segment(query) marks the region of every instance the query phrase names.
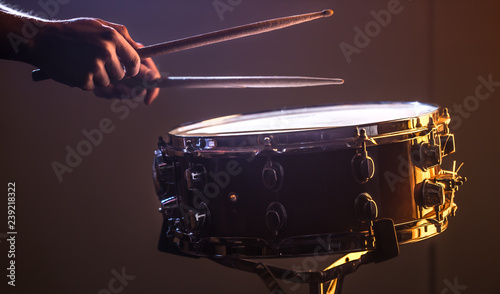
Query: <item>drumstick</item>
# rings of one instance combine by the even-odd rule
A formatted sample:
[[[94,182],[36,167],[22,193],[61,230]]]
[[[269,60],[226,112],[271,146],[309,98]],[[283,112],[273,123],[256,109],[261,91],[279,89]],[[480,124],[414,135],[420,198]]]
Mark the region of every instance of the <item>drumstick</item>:
[[[324,11],[273,19],[249,24],[212,32],[172,41],[161,43],[136,49],[141,58],[146,58],[175,52],[208,45],[244,37],[276,30],[309,21],[324,17],[330,17],[334,12],[328,9]],[[42,71],[38,68],[32,72],[32,77],[33,81],[42,81],[50,78]]]
[[[312,86],[335,85],[343,84],[343,79],[333,78],[303,77],[297,76],[235,76],[197,77],[171,77],[164,77],[151,81],[145,82],[133,79],[129,79],[122,82],[132,87],[137,86],[145,87],[177,88],[264,88],[305,87]]]
[[[168,42],[148,46],[138,49],[138,52],[141,58],[145,58],[189,49],[208,45],[267,32],[280,29],[320,18],[324,17],[328,17],[333,14],[333,10],[325,10],[318,12],[298,15],[268,20],[249,24],[203,34]]]

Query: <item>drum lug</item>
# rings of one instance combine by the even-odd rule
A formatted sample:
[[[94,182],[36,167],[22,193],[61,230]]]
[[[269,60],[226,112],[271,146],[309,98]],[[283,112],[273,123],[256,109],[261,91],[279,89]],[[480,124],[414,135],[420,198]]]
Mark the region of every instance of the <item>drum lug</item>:
[[[445,186],[441,183],[427,179],[423,181],[422,190],[422,203],[425,208],[438,207],[445,203]]]
[[[268,206],[266,214],[266,226],[272,231],[273,235],[277,236],[278,235],[278,231],[285,227],[287,222],[287,213],[285,208],[281,203],[277,202],[273,202]]]
[[[154,151],[153,173],[153,178],[156,192],[159,197],[164,197],[172,194],[176,183],[176,175],[177,165],[173,157],[165,154],[165,143],[162,137],[159,137],[158,149]]]
[[[158,211],[166,216],[172,217],[172,216],[176,215],[176,212],[178,212],[178,207],[179,203],[178,200],[178,196],[176,195],[177,196],[172,196],[161,200],[161,206]]]
[[[268,160],[264,166],[262,172],[262,180],[265,187],[275,192],[281,189],[283,182],[284,176],[284,172],[283,168],[279,163]]]
[[[370,223],[376,219],[378,215],[378,208],[376,203],[371,196],[367,193],[360,193],[355,200],[354,208],[356,217],[361,223],[370,222]]]
[[[458,208],[458,207],[454,202],[451,207],[451,211],[450,214],[453,218],[454,217],[456,216],[456,212]]]
[[[193,145],[192,139],[183,139],[185,148],[184,147],[184,152],[189,153],[193,152],[194,150],[195,152],[195,147]]]
[[[429,118],[428,128],[429,142],[423,142],[418,145],[418,153],[416,162],[415,160],[415,165],[419,167],[424,171],[430,168],[442,163],[442,158],[441,141],[436,133],[436,126],[432,117]]]
[[[442,122],[443,128],[443,132],[444,134],[448,134],[449,132],[449,124],[451,120],[450,114],[449,113],[448,108],[445,107],[441,109],[441,113],[442,112],[439,116],[439,121]]]
[[[199,187],[200,183],[204,183],[206,176],[207,172],[205,167],[200,164],[198,164],[193,167],[185,169],[185,176],[187,187],[188,190],[192,190]]]
[[[368,154],[366,146],[366,141],[370,140],[366,135],[365,129],[361,129],[359,136],[359,140],[361,140],[361,144],[362,148],[361,153],[357,151],[354,157],[352,158],[351,163],[352,172],[356,180],[361,183],[365,183],[369,181],[374,176],[375,170],[375,165],[373,160]]]
[[[443,157],[450,154],[455,152],[455,142],[454,135],[449,133],[448,134],[442,135],[439,136],[441,149]]]
[[[201,202],[196,209],[189,209],[185,215],[183,216],[184,220],[184,224],[187,229],[191,232],[203,229],[209,225],[211,213],[208,207],[205,202]]]
[[[442,157],[440,145],[433,144],[429,143],[421,143],[419,146],[419,161],[416,165],[424,171],[430,168],[442,163]]]

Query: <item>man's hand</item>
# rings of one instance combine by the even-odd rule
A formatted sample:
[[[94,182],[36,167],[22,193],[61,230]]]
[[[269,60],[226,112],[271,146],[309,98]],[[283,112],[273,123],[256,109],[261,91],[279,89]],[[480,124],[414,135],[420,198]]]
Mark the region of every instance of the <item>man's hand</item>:
[[[139,71],[137,75],[131,78],[126,78],[116,83],[111,83],[106,86],[96,86],[93,93],[97,96],[107,98],[112,98],[116,97],[125,99],[130,98],[135,98],[140,96],[144,96],[144,101],[146,105],[151,104],[153,100],[155,100],[159,93],[160,89],[154,85],[154,82],[149,82],[161,77],[161,76],[156,66],[151,58],[141,59]],[[119,25],[107,23],[115,28],[125,36],[127,36],[127,41],[136,49],[144,46],[143,45],[132,40],[129,35],[125,27]],[[137,82],[133,83],[127,83],[131,79],[138,81],[140,86],[137,86]],[[130,86],[130,84],[134,84],[135,86]]]
[[[0,58],[23,61],[38,67],[47,75],[54,80],[73,87],[78,87],[84,90],[93,90],[99,96],[103,97],[134,98],[138,95],[145,95],[145,103],[150,104],[158,95],[159,89],[148,86],[148,80],[161,77],[151,58],[141,60],[136,50],[140,45],[131,38],[125,26],[93,18],[80,18],[58,21],[50,21],[17,12],[0,4],[0,37],[5,37],[0,41],[1,49]],[[37,30],[35,34],[20,45],[18,51],[12,50],[7,42],[7,34],[13,34],[22,35],[22,28],[25,22],[30,22]],[[136,79],[135,83],[145,85],[140,89],[134,88],[119,83],[128,79]],[[134,97],[130,97],[131,91]]]
[[[153,61],[149,58],[142,60],[139,72],[139,74],[132,78],[127,78],[119,82],[110,84],[106,87],[100,86],[95,87],[94,92],[96,96],[107,98],[112,98],[116,97],[126,99],[144,96],[144,101],[147,106],[155,100],[159,93],[160,89],[154,85],[152,81],[161,77]],[[135,86],[131,86],[126,82],[131,79],[139,81],[140,86],[136,86],[137,82],[131,84]]]

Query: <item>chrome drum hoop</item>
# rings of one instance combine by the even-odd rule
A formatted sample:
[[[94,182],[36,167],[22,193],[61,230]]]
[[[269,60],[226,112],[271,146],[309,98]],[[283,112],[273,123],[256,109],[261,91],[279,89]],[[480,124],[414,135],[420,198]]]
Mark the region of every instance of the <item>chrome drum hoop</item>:
[[[208,122],[212,124],[222,123],[226,121],[233,121],[241,117],[265,115],[270,112],[259,112],[251,114],[234,115],[193,123],[185,124],[174,129],[168,133],[169,152],[173,155],[179,155],[187,151],[197,156],[204,157],[214,157],[231,155],[236,156],[247,156],[251,154],[258,154],[267,144],[271,144],[275,152],[280,153],[325,151],[357,146],[359,139],[359,132],[362,128],[369,139],[366,146],[395,143],[410,140],[417,137],[427,135],[429,123],[435,124],[435,129],[437,133],[445,132],[450,119],[448,113],[442,114],[444,110],[435,105],[415,102],[377,102],[379,103],[339,104],[301,108],[286,109],[287,112],[304,111],[319,109],[330,109],[352,107],[381,107],[394,104],[402,106],[414,105],[430,107],[425,113],[414,116],[385,121],[336,127],[315,127],[295,129],[269,130],[251,132],[227,133],[221,134],[197,133],[193,130],[189,132],[189,128]]]

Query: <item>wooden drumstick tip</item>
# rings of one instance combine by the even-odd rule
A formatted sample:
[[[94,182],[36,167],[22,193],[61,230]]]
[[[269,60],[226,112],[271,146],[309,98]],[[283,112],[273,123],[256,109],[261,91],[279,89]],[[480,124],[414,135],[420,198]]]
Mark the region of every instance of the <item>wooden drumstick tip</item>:
[[[324,17],[328,17],[334,14],[334,11],[330,9],[325,9],[327,10],[323,10],[322,13]]]

